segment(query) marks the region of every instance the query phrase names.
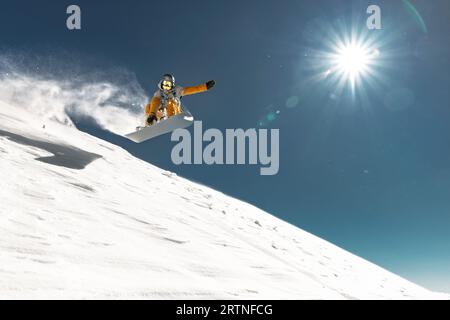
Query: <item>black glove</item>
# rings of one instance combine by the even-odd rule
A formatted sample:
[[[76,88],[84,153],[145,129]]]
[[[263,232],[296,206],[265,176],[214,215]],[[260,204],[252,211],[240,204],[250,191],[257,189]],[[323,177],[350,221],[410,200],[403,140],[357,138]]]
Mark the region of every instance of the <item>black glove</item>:
[[[153,114],[151,114],[147,119],[147,123],[150,125],[154,124],[152,123],[158,120],[157,119],[155,115]]]
[[[211,80],[206,83],[207,90],[211,89],[213,86],[214,88],[215,82],[214,80]]]

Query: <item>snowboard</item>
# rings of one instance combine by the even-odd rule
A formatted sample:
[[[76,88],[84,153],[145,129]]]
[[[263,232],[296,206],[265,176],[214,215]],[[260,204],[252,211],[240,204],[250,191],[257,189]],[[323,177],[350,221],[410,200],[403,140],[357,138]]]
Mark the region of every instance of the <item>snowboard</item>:
[[[125,135],[125,137],[137,143],[140,143],[164,134],[169,133],[179,128],[185,128],[190,126],[194,121],[193,116],[186,109],[183,112],[177,115],[171,117],[167,119],[161,120],[158,123],[144,127],[138,128],[138,130],[134,132]]]

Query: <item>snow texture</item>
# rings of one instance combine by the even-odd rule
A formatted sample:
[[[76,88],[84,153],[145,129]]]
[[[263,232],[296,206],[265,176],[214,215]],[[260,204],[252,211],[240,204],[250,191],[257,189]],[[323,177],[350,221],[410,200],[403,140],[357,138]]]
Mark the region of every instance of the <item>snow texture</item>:
[[[273,299],[447,299],[447,295],[430,292],[271,215],[253,206],[202,185],[194,183],[135,158],[121,148],[79,131],[68,122],[51,120],[43,114],[35,114],[29,109],[12,104],[0,93],[0,299]],[[42,99],[47,108],[50,99]]]

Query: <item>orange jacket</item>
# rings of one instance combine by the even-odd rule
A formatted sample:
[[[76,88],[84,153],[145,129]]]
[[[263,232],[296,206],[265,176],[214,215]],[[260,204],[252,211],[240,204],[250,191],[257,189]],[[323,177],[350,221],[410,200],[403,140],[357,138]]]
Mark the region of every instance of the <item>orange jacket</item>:
[[[207,91],[207,87],[205,83],[200,85],[187,87],[175,87],[175,92],[174,97],[177,98],[184,96],[195,94]],[[157,91],[145,108],[145,116],[153,115],[151,114],[156,115],[161,103],[160,91]],[[178,99],[172,99],[168,101],[166,106],[167,110],[167,114],[169,117],[176,114],[181,113],[181,107]]]

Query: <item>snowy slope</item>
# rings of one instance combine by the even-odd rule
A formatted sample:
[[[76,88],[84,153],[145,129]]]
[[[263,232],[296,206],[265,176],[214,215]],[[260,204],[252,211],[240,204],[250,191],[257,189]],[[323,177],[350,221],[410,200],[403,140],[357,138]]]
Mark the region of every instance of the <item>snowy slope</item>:
[[[73,127],[42,119],[26,110],[0,100],[0,298],[132,298],[155,299],[166,298],[285,299],[376,299],[449,298],[424,289],[268,214],[255,207],[179,177],[135,158],[121,148],[78,131]]]

